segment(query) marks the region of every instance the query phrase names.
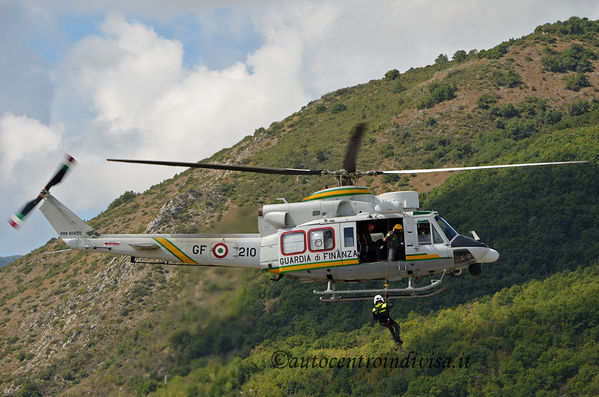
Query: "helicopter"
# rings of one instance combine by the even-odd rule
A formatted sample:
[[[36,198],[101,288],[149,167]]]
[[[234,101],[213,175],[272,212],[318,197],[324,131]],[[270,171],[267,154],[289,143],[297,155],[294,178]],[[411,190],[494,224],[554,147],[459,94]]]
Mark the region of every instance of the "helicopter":
[[[130,256],[131,262],[160,265],[229,267],[257,269],[274,274],[276,280],[287,277],[305,281],[325,281],[326,289],[312,291],[323,301],[336,301],[366,299],[378,294],[388,297],[415,298],[430,296],[441,292],[444,275],[460,275],[465,268],[476,277],[482,272],[481,264],[498,261],[499,253],[480,240],[474,230],[471,237],[460,234],[437,212],[420,210],[418,193],[414,191],[398,191],[375,195],[370,189],[358,185],[359,177],[395,174],[415,174],[500,168],[579,164],[587,161],[569,161],[442,168],[381,171],[360,171],[356,169],[356,161],[361,140],[367,128],[366,122],[353,127],[341,170],[278,168],[241,165],[122,159],[106,159],[115,162],[261,173],[280,175],[335,176],[338,186],[311,193],[300,202],[290,203],[281,197],[282,203],[262,205],[258,210],[258,233],[250,234],[100,234],[49,193],[51,187],[60,183],[76,160],[68,154],[62,165],[40,194],[8,221],[16,229],[31,211],[43,200],[40,210],[61,238],[71,249],[104,253],[117,256]],[[336,282],[356,283],[365,281],[384,281],[383,288],[361,289],[336,289]],[[390,288],[389,282],[407,279],[408,285],[403,288]],[[390,250],[389,233],[395,233],[399,242],[394,250]],[[428,284],[416,286],[415,281],[420,277],[431,277]],[[431,278],[440,274],[438,279]]]

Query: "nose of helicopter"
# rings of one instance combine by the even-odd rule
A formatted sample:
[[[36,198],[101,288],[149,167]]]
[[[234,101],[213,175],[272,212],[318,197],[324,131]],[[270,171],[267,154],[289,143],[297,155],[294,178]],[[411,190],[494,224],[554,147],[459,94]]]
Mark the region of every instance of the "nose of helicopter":
[[[489,263],[497,261],[499,257],[499,253],[495,250],[491,248],[487,248],[483,250],[480,250],[483,252],[478,252],[474,255],[478,263]]]
[[[462,249],[466,248],[471,254],[473,256],[477,263],[489,263],[497,261],[499,257],[499,253],[494,249],[490,248],[485,244],[478,240],[475,240],[465,236],[459,235],[452,241],[451,247],[455,249]]]

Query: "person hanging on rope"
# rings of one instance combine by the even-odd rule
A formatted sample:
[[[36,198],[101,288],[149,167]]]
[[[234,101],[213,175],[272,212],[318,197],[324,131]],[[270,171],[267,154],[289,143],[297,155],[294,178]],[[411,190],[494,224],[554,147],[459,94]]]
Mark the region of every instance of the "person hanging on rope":
[[[394,305],[389,301],[386,302],[384,298],[380,295],[376,295],[374,298],[374,307],[372,310],[372,315],[373,321],[378,320],[380,325],[388,328],[397,346],[401,347],[403,343],[400,337],[400,328],[399,324],[390,317],[390,310]]]

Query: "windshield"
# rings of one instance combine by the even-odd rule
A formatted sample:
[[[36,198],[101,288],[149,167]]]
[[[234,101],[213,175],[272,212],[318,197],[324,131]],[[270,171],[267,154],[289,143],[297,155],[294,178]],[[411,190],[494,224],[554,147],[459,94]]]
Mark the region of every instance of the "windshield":
[[[449,242],[450,241],[458,234],[444,219],[437,215],[435,218],[438,223],[438,224],[446,236]]]

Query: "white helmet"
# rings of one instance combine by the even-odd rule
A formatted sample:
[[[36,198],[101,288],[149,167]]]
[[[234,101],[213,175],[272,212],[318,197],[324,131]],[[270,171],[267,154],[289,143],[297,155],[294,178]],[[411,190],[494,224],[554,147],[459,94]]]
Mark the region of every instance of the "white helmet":
[[[375,306],[378,302],[384,302],[384,300],[382,296],[380,295],[376,295],[374,298],[374,302]]]

